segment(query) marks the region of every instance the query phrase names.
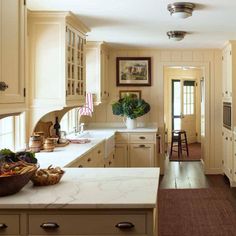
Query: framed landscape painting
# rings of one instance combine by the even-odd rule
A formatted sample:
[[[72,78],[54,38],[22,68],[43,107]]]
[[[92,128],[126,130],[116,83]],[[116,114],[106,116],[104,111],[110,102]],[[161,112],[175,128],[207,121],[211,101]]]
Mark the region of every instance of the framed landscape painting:
[[[136,98],[141,99],[141,90],[121,90],[120,89],[119,94],[120,99],[126,96],[131,95],[132,95],[132,97]]]
[[[149,57],[117,57],[116,60],[116,72],[117,80],[116,82],[117,86],[151,86],[151,58]]]

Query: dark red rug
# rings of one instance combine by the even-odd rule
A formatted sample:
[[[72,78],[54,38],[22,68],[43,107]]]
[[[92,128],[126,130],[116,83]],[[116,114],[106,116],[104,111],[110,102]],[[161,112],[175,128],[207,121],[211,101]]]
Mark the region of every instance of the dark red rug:
[[[200,161],[201,159],[201,144],[199,143],[193,143],[188,145],[189,149],[189,157],[187,157],[187,155],[185,151],[181,152],[183,153],[182,157],[178,158],[178,152],[174,152],[173,150],[172,155],[173,156],[169,157],[170,162],[171,161]],[[174,149],[177,150],[177,147]]]
[[[236,236],[236,198],[227,188],[209,188],[207,189],[160,189],[158,202],[159,204],[159,236]]]

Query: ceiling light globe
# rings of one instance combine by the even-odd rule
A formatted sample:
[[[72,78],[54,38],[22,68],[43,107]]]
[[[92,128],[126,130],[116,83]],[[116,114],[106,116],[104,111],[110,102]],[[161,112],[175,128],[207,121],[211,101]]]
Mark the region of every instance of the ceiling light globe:
[[[193,14],[191,14],[187,12],[175,12],[171,14],[173,17],[180,19],[184,19],[189,17]]]

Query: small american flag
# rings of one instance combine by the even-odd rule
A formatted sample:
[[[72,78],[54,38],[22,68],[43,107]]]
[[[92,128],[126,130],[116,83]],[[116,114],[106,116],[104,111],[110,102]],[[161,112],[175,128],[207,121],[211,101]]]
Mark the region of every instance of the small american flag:
[[[86,93],[86,104],[82,107],[80,108],[79,113],[80,115],[84,115],[91,116],[92,118],[93,106],[93,94],[91,93]]]

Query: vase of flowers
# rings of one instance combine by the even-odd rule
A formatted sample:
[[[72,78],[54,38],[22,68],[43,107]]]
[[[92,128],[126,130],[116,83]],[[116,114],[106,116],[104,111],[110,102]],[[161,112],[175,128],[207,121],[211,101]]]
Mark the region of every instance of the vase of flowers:
[[[114,115],[118,115],[124,117],[127,129],[135,129],[137,126],[137,122],[136,118],[140,117],[149,112],[150,110],[150,105],[142,99],[140,99],[131,95],[128,95],[120,99],[116,102],[112,104],[112,111]]]

